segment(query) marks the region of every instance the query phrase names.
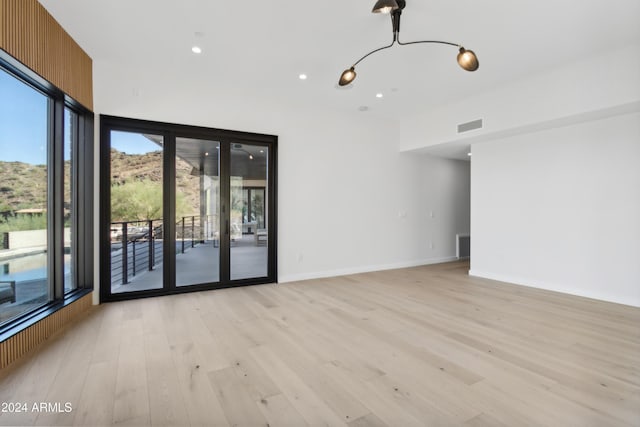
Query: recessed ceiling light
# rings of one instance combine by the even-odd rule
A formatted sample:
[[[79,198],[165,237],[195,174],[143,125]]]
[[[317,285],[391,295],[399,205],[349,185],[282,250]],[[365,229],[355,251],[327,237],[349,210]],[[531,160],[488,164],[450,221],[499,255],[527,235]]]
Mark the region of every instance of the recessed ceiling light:
[[[470,152],[467,153],[468,156],[472,156],[472,153]]]
[[[260,153],[264,153],[264,150],[260,150]]]
[[[307,79],[307,75],[303,73],[304,74],[300,74],[299,77],[300,80],[305,80]]]
[[[376,96],[378,98],[383,98],[383,94],[381,93],[377,93]]]
[[[192,50],[192,52],[196,54],[200,54],[202,51],[202,49],[201,48],[197,46],[193,46],[191,50]]]
[[[209,156],[209,153],[207,152],[205,152],[205,156]]]

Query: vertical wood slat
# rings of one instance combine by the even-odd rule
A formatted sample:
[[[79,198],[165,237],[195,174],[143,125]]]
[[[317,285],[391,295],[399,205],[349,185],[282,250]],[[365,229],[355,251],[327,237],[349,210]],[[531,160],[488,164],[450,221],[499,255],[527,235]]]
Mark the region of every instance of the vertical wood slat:
[[[89,109],[93,110],[92,60],[46,10],[37,0],[0,0],[0,48],[5,51]]]
[[[5,368],[33,349],[52,335],[73,321],[81,314],[92,306],[92,295],[88,294],[51,315],[45,318],[15,335],[0,343],[0,370]]]

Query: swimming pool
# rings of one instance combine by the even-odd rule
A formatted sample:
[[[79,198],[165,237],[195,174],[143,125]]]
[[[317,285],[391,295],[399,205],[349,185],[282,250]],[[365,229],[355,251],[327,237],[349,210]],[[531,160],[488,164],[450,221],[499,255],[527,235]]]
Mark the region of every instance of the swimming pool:
[[[15,281],[16,283],[47,279],[47,253],[44,252],[35,254],[19,257],[9,259],[0,261],[0,281]],[[64,255],[65,263],[64,268],[66,277],[70,272],[70,255]]]

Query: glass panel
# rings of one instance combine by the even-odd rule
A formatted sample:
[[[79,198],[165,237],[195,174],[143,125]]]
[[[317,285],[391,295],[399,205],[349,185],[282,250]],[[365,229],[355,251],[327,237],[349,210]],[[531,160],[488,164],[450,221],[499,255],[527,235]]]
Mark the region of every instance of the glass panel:
[[[163,136],[115,131],[111,131],[111,222],[110,226],[111,246],[111,293],[118,293],[151,289],[159,289],[163,287],[163,183]]]
[[[268,255],[267,246],[269,237],[267,227],[265,190],[267,186],[267,169],[268,151],[267,147],[237,143],[231,145],[230,172],[231,207],[230,218],[231,231],[230,276],[232,280],[261,277],[267,276]]]
[[[65,108],[64,115],[64,288],[66,292],[76,289],[74,266],[75,251],[73,241],[73,218],[74,204],[73,195],[74,189],[72,175],[74,170],[73,165],[73,151],[77,145],[78,117],[73,111]]]
[[[219,152],[220,142],[186,138],[176,138],[176,145],[176,245],[176,286],[218,282],[220,277],[219,262],[219,211],[220,207]]]
[[[50,301],[52,296],[48,282],[47,206],[48,98],[0,69],[0,298],[0,325],[7,322]]]

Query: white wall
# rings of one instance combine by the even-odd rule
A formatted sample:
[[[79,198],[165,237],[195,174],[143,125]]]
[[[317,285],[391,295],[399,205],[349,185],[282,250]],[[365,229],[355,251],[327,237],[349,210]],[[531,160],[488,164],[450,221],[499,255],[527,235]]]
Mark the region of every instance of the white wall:
[[[640,306],[640,113],[632,113],[481,143],[473,145],[471,202],[472,252],[470,274],[490,278],[631,305]]]
[[[572,123],[576,123],[627,111],[640,111],[640,56],[632,53],[640,52],[640,44],[618,47],[611,51],[539,73],[514,81],[506,81],[492,90],[471,96],[459,102],[428,111],[420,111],[412,116],[405,118],[401,124],[400,145],[402,152],[457,141],[472,143],[525,133]],[[484,128],[457,135],[457,125],[480,118],[484,119]]]
[[[399,154],[393,129],[383,132],[367,123],[337,127],[333,124],[313,137],[306,128],[297,128],[294,141],[303,143],[283,144],[280,161],[279,252],[280,281],[286,281],[409,266],[452,260],[455,254],[455,234],[469,231],[469,163],[465,162]],[[283,128],[284,136],[293,130]],[[306,139],[311,147],[302,142]]]
[[[95,113],[279,135],[278,194],[278,281],[286,281],[429,263],[453,259],[455,252],[455,234],[469,231],[469,163],[402,154],[398,151],[397,125],[366,113],[354,112],[350,115],[317,110],[311,102],[307,105],[288,105],[277,99],[263,101],[239,90],[230,90],[226,93],[209,93],[207,88],[189,88],[187,79],[178,80],[134,67],[122,67],[115,63],[96,61],[94,65]]]

